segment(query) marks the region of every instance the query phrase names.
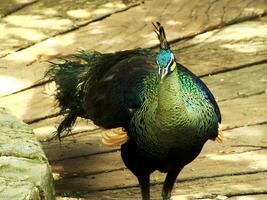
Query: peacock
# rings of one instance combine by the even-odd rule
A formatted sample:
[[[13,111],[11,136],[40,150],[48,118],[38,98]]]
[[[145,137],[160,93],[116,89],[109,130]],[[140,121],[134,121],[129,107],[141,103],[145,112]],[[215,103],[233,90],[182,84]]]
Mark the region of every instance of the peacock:
[[[141,190],[142,200],[150,200],[150,174],[156,170],[167,173],[162,190],[162,200],[169,200],[177,177],[183,168],[198,156],[207,140],[213,140],[222,141],[222,133],[220,128],[221,116],[219,108],[214,97],[206,85],[194,74],[185,67],[177,62],[174,54],[167,40],[163,26],[158,21],[152,25],[160,43],[160,49],[158,53],[148,49],[135,49],[103,54],[95,51],[80,51],[59,63],[52,63],[46,75],[57,83],[56,97],[61,108],[61,112],[65,117],[58,127],[57,131],[58,137],[64,131],[69,132],[78,117],[90,119],[97,125],[110,131],[104,132],[102,142],[108,146],[121,145],[121,157],[127,168],[137,177]]]

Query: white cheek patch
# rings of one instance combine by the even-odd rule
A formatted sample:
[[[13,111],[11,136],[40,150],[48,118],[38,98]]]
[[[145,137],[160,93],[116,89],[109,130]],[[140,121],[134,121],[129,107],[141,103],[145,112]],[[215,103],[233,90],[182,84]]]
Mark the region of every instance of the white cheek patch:
[[[162,72],[163,70],[162,75],[165,76],[168,74],[168,69],[167,68],[163,68]]]
[[[164,76],[168,73],[168,69],[166,68],[159,68],[159,74],[162,74]]]

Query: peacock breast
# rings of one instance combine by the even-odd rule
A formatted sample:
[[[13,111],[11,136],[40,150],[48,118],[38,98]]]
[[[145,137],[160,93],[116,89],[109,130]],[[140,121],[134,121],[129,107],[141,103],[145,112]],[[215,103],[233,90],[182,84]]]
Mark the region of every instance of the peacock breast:
[[[190,154],[190,152],[196,152],[196,149],[201,149],[205,142],[209,139],[210,135],[214,134],[218,127],[218,119],[213,105],[210,100],[204,87],[196,81],[192,75],[182,71],[177,74],[174,74],[170,76],[165,80],[164,85],[159,85],[153,89],[153,94],[150,98],[146,99],[140,109],[137,110],[132,118],[130,127],[131,131],[130,136],[137,144],[138,148],[148,156],[159,158],[163,160],[167,158],[171,155],[177,155],[177,159],[179,159],[179,155]]]
[[[182,155],[188,155],[192,152],[197,148],[203,145],[202,143],[196,135],[197,129],[194,124],[190,121],[191,119],[177,113],[176,118],[173,122],[158,119],[156,114],[157,110],[157,101],[153,102],[149,101],[151,102],[146,103],[135,113],[130,125],[130,134],[131,138],[137,143],[138,150],[149,157],[154,158],[161,160],[168,160],[172,155],[176,155],[176,159],[180,161]]]

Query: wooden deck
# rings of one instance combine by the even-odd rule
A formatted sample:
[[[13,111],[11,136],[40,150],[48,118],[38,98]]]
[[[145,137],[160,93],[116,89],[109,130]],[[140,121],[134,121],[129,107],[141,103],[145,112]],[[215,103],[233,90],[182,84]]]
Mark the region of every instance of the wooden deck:
[[[43,142],[43,146],[52,166],[59,200],[84,200],[139,199],[139,190],[136,178],[127,170],[121,160],[119,148],[110,148],[102,146],[100,139],[100,129],[87,121],[79,120],[73,134],[65,137],[61,143],[56,140],[44,141],[51,136],[60,118],[53,96],[54,85],[41,80],[48,66],[47,60],[57,55],[66,55],[80,49],[92,49],[103,52],[108,52],[140,47],[158,48],[158,43],[150,22],[159,20],[166,28],[167,36],[179,62],[186,66],[202,78],[212,91],[218,100],[223,119],[224,141],[221,145],[214,142],[208,142],[199,157],[185,168],[177,181],[173,195],[173,200],[194,199],[209,199],[254,200],[267,200],[267,4],[267,0],[191,0],[165,0],[114,0],[91,1],[83,0],[76,1],[66,0],[2,0],[0,4],[1,29],[0,38],[0,105],[9,108],[15,114],[31,125],[37,135]],[[160,199],[161,186],[164,175],[157,172],[152,176],[152,199]]]

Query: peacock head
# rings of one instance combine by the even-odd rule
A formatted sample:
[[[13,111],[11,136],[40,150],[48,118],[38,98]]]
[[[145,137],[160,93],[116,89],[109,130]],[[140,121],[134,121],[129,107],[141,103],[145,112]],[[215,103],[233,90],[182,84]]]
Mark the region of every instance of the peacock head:
[[[171,50],[167,41],[164,29],[162,25],[158,22],[156,22],[156,24],[153,23],[155,30],[154,30],[157,35],[160,42],[160,50],[156,57],[156,62],[158,66],[158,72],[161,80],[163,80],[165,76],[171,73],[176,67],[176,62],[174,54]]]
[[[159,75],[162,81],[165,76],[173,71],[174,71],[175,67],[176,67],[176,63],[175,58],[173,52],[169,49],[161,49],[157,56],[156,57],[156,63],[157,61]]]

